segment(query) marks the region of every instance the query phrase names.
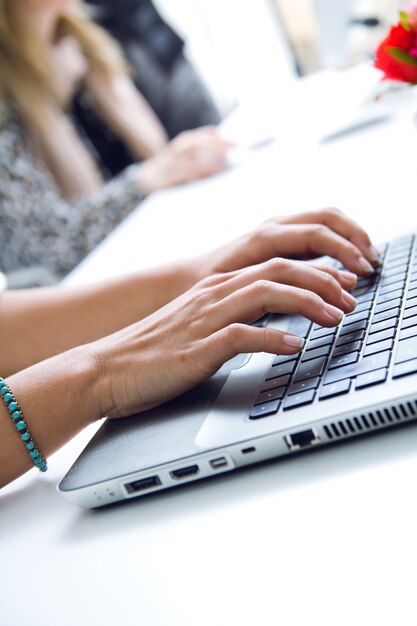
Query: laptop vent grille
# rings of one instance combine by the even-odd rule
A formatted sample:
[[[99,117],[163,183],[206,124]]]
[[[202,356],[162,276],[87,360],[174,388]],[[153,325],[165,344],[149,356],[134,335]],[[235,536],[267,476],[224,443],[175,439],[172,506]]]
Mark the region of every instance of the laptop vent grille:
[[[367,431],[371,431],[397,424],[412,418],[417,418],[417,402],[408,402],[398,404],[394,406],[384,408],[342,420],[331,423],[323,427],[325,433],[330,440],[347,437],[362,433]]]

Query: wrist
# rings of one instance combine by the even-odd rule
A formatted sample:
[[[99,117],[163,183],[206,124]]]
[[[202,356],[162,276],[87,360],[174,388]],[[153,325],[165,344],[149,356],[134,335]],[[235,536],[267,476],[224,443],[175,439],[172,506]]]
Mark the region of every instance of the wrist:
[[[6,383],[12,391],[25,422],[26,428],[42,457],[46,458],[64,444],[84,427],[101,416],[100,407],[99,366],[87,345],[67,352],[38,363],[7,378]],[[16,427],[4,406],[0,406],[0,487],[15,479],[33,466],[29,455],[16,431]]]
[[[158,157],[152,157],[138,166],[137,171],[137,183],[140,190],[145,196],[163,187],[162,181],[155,163],[154,158]]]
[[[169,284],[170,286],[169,301],[174,299],[194,286],[199,281],[206,276],[204,264],[201,257],[196,258],[189,258],[180,260],[170,265],[170,271]]]
[[[39,441],[45,441],[43,448],[48,455],[89,424],[101,418],[100,387],[100,366],[90,343],[67,351],[38,363],[8,378],[31,423],[31,430],[35,430]]]

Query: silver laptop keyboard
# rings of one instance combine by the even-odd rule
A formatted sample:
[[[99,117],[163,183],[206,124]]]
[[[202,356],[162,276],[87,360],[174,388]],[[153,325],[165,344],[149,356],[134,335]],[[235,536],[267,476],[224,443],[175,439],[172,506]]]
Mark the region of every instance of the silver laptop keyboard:
[[[300,316],[295,316],[289,331],[306,338],[305,345],[300,355],[278,356],[274,358],[249,413],[249,419],[258,419],[346,394],[358,389],[381,384],[389,380],[417,373],[417,271],[416,238],[410,235],[392,241],[380,250],[383,260],[382,265],[372,277],[359,278],[356,286],[351,292],[358,302],[356,309],[345,316],[339,326],[332,328],[319,326]]]

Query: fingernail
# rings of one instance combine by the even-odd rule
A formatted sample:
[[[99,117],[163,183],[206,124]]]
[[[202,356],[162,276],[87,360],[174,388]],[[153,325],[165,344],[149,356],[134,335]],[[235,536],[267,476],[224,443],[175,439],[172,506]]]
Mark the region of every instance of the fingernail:
[[[353,273],[344,271],[340,271],[340,279],[344,286],[351,288],[352,287],[356,285],[357,281],[357,276]]]
[[[344,304],[352,310],[356,307],[358,303],[356,299],[350,294],[348,292],[344,291],[342,294],[342,298],[341,298]]]
[[[379,265],[381,261],[381,255],[377,248],[373,246],[369,246],[369,256],[372,263]]]
[[[358,265],[361,271],[361,273],[366,274],[373,274],[375,271],[371,264],[363,257],[361,257],[358,262]]]
[[[303,348],[305,341],[304,339],[295,335],[284,335],[283,339],[283,343],[288,346],[292,348],[296,348],[300,350]]]
[[[332,321],[334,323],[338,324],[342,319],[344,315],[343,311],[329,304],[325,303],[323,307],[324,310],[326,314]]]

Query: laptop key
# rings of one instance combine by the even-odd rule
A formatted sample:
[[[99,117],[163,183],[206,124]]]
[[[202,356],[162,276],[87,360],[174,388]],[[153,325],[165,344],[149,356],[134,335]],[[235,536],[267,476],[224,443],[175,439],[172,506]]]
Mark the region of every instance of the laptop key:
[[[377,305],[399,298],[401,298],[403,292],[403,288],[399,290],[393,291],[387,294],[383,294],[378,296],[377,301]]]
[[[387,270],[393,270],[398,269],[398,271],[401,271],[404,266],[408,264],[408,255],[405,257],[399,257],[387,260],[384,265]]]
[[[374,315],[372,319],[372,324],[376,323],[381,322],[388,319],[398,317],[399,311],[399,307],[394,307],[396,308],[389,309],[379,313],[375,314]]]
[[[353,342],[341,345],[335,348],[332,355],[333,358],[339,356],[347,354],[351,352],[359,351],[361,347],[361,341],[355,341]]]
[[[299,354],[294,354],[296,355],[277,355],[274,359],[272,363],[272,367],[273,366],[286,362],[294,361],[298,359]]]
[[[300,315],[295,315],[292,319],[290,323],[289,330],[292,333],[304,338],[308,336],[312,322],[306,318]]]
[[[351,381],[348,377],[348,379],[341,380],[330,384],[324,385],[321,390],[319,396],[319,401],[341,395],[348,393],[350,389],[351,385]]]
[[[417,359],[413,359],[408,361],[395,365],[393,369],[392,376],[393,379],[413,374],[417,372]]]
[[[409,242],[405,242],[399,246],[395,241],[391,243],[389,251],[387,257],[389,261],[396,258],[405,256],[408,258],[410,252],[411,246],[411,239]]]
[[[411,326],[413,327],[408,327],[401,330],[399,336],[399,340],[407,339],[411,337],[415,337],[417,334],[417,326]]]
[[[340,331],[339,337],[344,335],[348,333],[353,333],[356,331],[364,330],[367,326],[367,320],[363,319],[347,325],[344,322]]]
[[[395,298],[395,299],[379,304],[377,304],[374,311],[375,315],[383,312],[390,309],[395,308],[399,308],[401,305],[402,299],[400,298]]]
[[[307,352],[313,350],[314,350],[323,346],[330,346],[333,342],[334,338],[334,334],[330,334],[332,335],[327,335],[320,337],[316,339],[312,339],[308,340],[305,351]]]
[[[283,404],[283,410],[285,411],[291,409],[309,404],[313,402],[315,394],[315,390],[313,388],[312,390],[308,390],[294,395],[288,396],[285,400]]]
[[[254,405],[265,404],[271,401],[276,400],[281,400],[285,393],[286,387],[278,387],[280,388],[273,389],[266,391],[260,392],[255,400]]]
[[[416,280],[409,283],[407,294],[407,300],[417,297],[417,280]]]
[[[322,374],[326,360],[326,357],[321,357],[305,362],[301,362],[294,377],[293,382],[298,382],[305,379],[313,378]]]
[[[407,272],[403,271],[399,273],[395,273],[391,276],[385,276],[384,273],[382,277],[380,283],[382,288],[383,287],[388,286],[394,284],[400,280],[400,279],[404,282]]]
[[[332,359],[329,364],[328,368],[329,370],[341,367],[353,363],[357,363],[359,356],[359,352],[355,351],[344,355],[338,356]]]
[[[356,298],[358,302],[358,303],[362,304],[362,303],[370,301],[372,302],[373,301],[375,296],[375,292],[373,290],[372,292],[368,292],[362,295],[360,295]]]
[[[289,383],[290,379],[290,375],[285,375],[287,376],[282,376],[275,378],[265,380],[260,389],[260,392],[262,392],[281,387],[286,387]]]
[[[403,289],[404,285],[404,281],[399,281],[394,283],[386,285],[382,287],[381,288],[379,294],[382,295],[387,294],[393,291]]]
[[[334,369],[327,372],[324,379],[324,384],[329,384],[347,378],[353,378],[359,375],[382,368],[388,367],[391,355],[390,350],[365,357],[357,363]]]
[[[356,284],[352,289],[351,291],[352,295],[356,294],[360,295],[360,292],[366,289],[369,290],[376,287],[377,280],[376,282],[374,275],[367,277],[360,277]]]
[[[364,338],[365,332],[364,330],[359,330],[354,332],[345,334],[339,336],[336,342],[337,347],[344,344],[351,343],[355,341],[360,341]]]
[[[401,328],[409,328],[412,326],[416,326],[417,324],[417,315],[412,316],[414,317],[408,317],[401,322]]]
[[[376,285],[374,284],[366,284],[363,286],[359,286],[353,289],[351,293],[356,298],[357,298],[365,294],[373,292],[374,293],[376,289]]]
[[[369,310],[365,310],[360,312],[355,315],[346,316],[343,322],[343,328],[347,327],[351,324],[362,321],[362,320],[366,320],[369,318],[370,312]]]
[[[311,340],[314,340],[320,338],[324,336],[334,336],[336,332],[336,328],[332,327],[332,328],[323,327],[315,325],[311,335]]]
[[[395,328],[391,328],[380,332],[369,335],[367,340],[366,345],[368,345],[389,339],[393,338],[395,334]]]
[[[361,287],[367,285],[371,285],[375,283],[375,277],[372,275],[368,276],[361,276],[357,277],[357,280],[355,288],[357,287]]]
[[[380,384],[386,381],[387,375],[388,370],[384,368],[384,369],[375,370],[364,374],[359,375],[356,379],[355,388],[358,389],[365,388],[373,385]]]
[[[405,309],[409,309],[409,308],[417,306],[417,298],[413,293],[413,297],[407,297],[405,307]]]
[[[388,279],[393,277],[397,278],[398,274],[398,269],[392,269],[394,270],[384,268],[383,270],[383,274],[382,275],[383,279]],[[403,270],[400,274],[405,276],[406,274],[406,272],[403,273]]]
[[[305,362],[309,360],[314,359],[321,356],[328,356],[330,352],[331,348],[331,345],[325,345],[320,347],[313,350],[309,350],[304,353],[301,359],[301,362]]]
[[[392,348],[393,343],[393,339],[387,339],[389,340],[382,341],[372,344],[366,346],[363,356],[367,356],[388,350]]]
[[[288,395],[292,395],[297,394],[303,391],[311,389],[317,389],[320,383],[320,377],[316,377],[314,378],[306,379],[306,380],[291,384],[288,390]]]
[[[415,336],[399,341],[395,358],[395,364],[410,360],[417,358],[417,336]]]
[[[294,370],[296,365],[296,361],[289,361],[282,363],[278,363],[277,365],[273,365],[267,375],[266,379],[275,378],[284,375],[291,374]]]
[[[417,307],[412,307],[405,310],[404,313],[403,319],[406,319],[413,316],[417,315]]]
[[[348,319],[353,316],[360,312],[365,311],[369,311],[372,307],[372,303],[371,301],[367,301],[357,305],[354,311],[350,312],[345,315],[345,319]]]
[[[395,318],[390,318],[379,322],[373,323],[372,323],[369,329],[369,335],[392,328],[395,328],[397,325],[397,319]]]
[[[276,414],[278,410],[280,405],[280,400],[275,400],[277,401],[270,402],[253,407],[250,411],[249,416],[250,419],[258,419],[274,414]]]

